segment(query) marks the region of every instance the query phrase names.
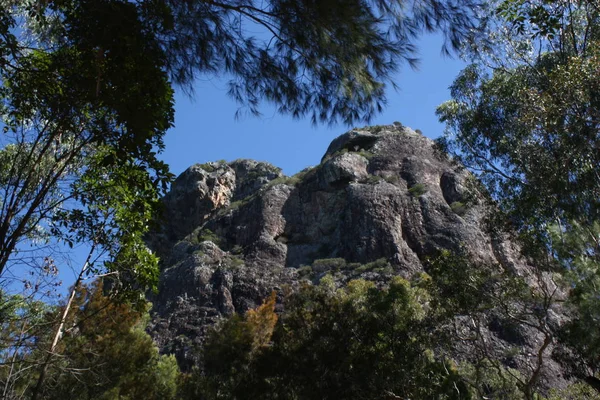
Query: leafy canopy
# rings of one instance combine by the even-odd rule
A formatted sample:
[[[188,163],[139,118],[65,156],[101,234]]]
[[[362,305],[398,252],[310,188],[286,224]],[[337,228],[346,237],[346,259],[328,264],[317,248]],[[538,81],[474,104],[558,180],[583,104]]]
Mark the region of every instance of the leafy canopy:
[[[423,1],[405,0],[355,0],[261,1],[249,0],[195,1],[154,0],[140,2],[140,10],[159,39],[166,54],[167,68],[174,82],[188,86],[198,76],[218,74],[230,78],[229,93],[252,113],[258,113],[261,100],[273,103],[282,112],[298,118],[308,116],[315,122],[343,122],[349,125],[359,120],[368,120],[386,104],[385,85],[395,86],[392,75],[404,61],[414,65],[416,51],[415,40],[423,31],[443,33],[446,39],[445,50],[456,49],[477,25],[477,12],[483,7],[484,1],[428,0]]]
[[[600,215],[600,102],[600,9],[596,1],[505,0],[497,2],[497,8],[491,19],[493,46],[482,54],[477,47],[471,50],[474,63],[462,72],[451,87],[452,99],[438,107],[438,115],[447,125],[447,135],[444,142],[465,165],[475,171],[505,214],[495,221],[519,231],[541,274],[544,269],[553,268],[563,274],[571,290],[567,303],[574,319],[562,327],[561,343],[572,348],[565,356],[575,375],[582,377],[600,392],[598,348],[600,342],[596,334],[600,313],[598,278],[600,274],[600,248],[598,244],[598,223]]]

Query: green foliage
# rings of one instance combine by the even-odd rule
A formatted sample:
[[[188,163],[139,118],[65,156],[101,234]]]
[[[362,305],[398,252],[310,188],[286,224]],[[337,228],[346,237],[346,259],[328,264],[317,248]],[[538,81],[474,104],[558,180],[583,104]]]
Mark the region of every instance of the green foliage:
[[[381,176],[375,175],[369,175],[364,182],[370,184],[376,184],[384,180]]]
[[[260,398],[347,399],[353,398],[378,399],[383,395],[420,399],[433,398],[470,399],[470,392],[450,362],[442,358],[437,359],[431,349],[433,337],[426,327],[428,295],[425,291],[400,278],[395,278],[385,290],[378,289],[371,283],[363,281],[352,281],[346,288],[336,289],[331,278],[324,278],[320,286],[306,286],[286,300],[285,311],[269,337],[272,342],[269,346],[252,346],[253,340],[248,328],[248,318],[232,317],[211,339],[206,348],[208,358],[219,362],[208,364],[204,374],[189,378],[188,384],[195,389],[192,395],[223,399]],[[339,260],[323,260],[322,263],[340,264]]]
[[[466,213],[467,209],[465,204],[461,202],[457,201],[454,202],[450,204],[450,209],[451,207],[452,211],[458,215],[462,216]]]
[[[451,252],[447,250],[443,250],[437,255],[426,260],[426,270],[430,277],[423,281],[433,294],[433,306],[436,312],[452,315],[471,313],[490,309],[492,305],[495,294],[492,290],[495,283],[500,278],[491,274],[488,268],[476,265],[470,261],[469,257],[465,254]]]
[[[297,117],[309,116],[313,122],[330,122],[341,121],[349,125],[358,120],[368,120],[385,106],[385,85],[395,86],[392,77],[402,63],[414,64],[415,40],[422,31],[441,31],[446,37],[445,50],[457,49],[476,28],[475,14],[484,2],[469,0],[459,2],[442,0],[410,1],[398,0],[390,1],[328,0],[313,2],[245,0],[241,2],[217,2],[207,8],[203,2],[143,1],[140,6],[141,11],[162,40],[167,62],[167,67],[176,83],[189,84],[199,75],[225,71],[232,76],[229,89],[230,95],[249,109],[250,113],[258,113],[259,103],[264,100],[276,104],[279,111]],[[249,23],[265,33],[265,40],[257,39],[250,30],[239,29]]]
[[[0,291],[0,387],[4,396],[8,399],[21,397],[27,390],[31,383],[32,375],[30,369],[30,355],[39,349],[39,339],[47,334],[49,327],[53,322],[52,316],[57,309],[43,302],[20,295],[10,295],[4,291]]]
[[[322,161],[321,164],[328,160],[343,154],[350,153],[358,154],[359,155],[367,159],[368,160],[372,159],[374,155],[372,152],[362,149],[358,149],[358,147],[355,149],[347,148],[343,148],[339,150],[332,154],[328,155],[325,156]]]
[[[227,164],[227,160],[217,160],[219,161],[203,163],[199,165],[200,168],[209,173],[213,172]]]
[[[453,341],[462,341],[469,346],[467,358],[471,364],[464,366],[467,375],[466,379],[479,396],[488,396],[496,390],[509,398],[533,400],[539,398],[540,373],[547,363],[548,347],[557,337],[555,329],[548,326],[547,322],[560,299],[556,297],[556,282],[548,283],[549,278],[538,271],[519,276],[499,265],[489,265],[473,262],[465,251],[456,252],[442,251],[437,256],[427,260],[426,269],[429,275],[422,276],[418,281],[420,286],[428,290],[431,295],[432,318],[442,325],[444,320],[458,316],[466,316],[472,328],[467,332],[446,331],[439,334],[448,336]],[[509,341],[518,342],[523,340],[524,327],[539,338],[537,343],[527,355],[528,369],[517,371],[504,365],[495,353],[490,351],[486,337],[480,333],[483,327],[495,330],[498,335]],[[496,319],[497,323],[484,322],[489,317]]]
[[[295,186],[303,182],[307,178],[313,174],[317,170],[313,167],[308,167],[291,176],[284,176],[274,179],[269,182],[267,187],[271,187],[280,184],[284,184],[290,186]]]
[[[321,162],[321,165],[330,159],[331,159],[340,155],[348,153],[351,150],[347,148],[342,148],[331,154],[326,154],[323,158]]]
[[[301,182],[302,181],[302,177],[297,174],[295,175],[290,177],[286,176],[280,177],[269,181],[268,186],[271,187],[280,184],[284,184],[290,186],[294,186]]]
[[[200,163],[200,168],[209,173],[213,172],[217,169],[216,168],[212,162],[207,163],[201,164]]]
[[[578,375],[586,375],[590,370],[592,376],[600,372],[600,335],[597,329],[598,320],[600,316],[600,300],[598,296],[598,285],[600,285],[600,250],[598,239],[600,232],[600,223],[596,221],[590,226],[572,222],[568,226],[552,225],[549,230],[553,248],[557,259],[565,269],[564,275],[571,290],[567,304],[572,307],[577,316],[563,326],[561,332],[561,340],[575,350],[569,359]]]
[[[179,370],[173,356],[161,356],[149,335],[145,331],[144,315],[146,310],[138,311],[123,303],[117,304],[102,294],[102,284],[91,288],[91,294],[83,290],[78,296],[78,302],[83,302],[80,312],[73,316],[72,325],[78,329],[69,331],[60,344],[62,357],[54,364],[46,382],[45,399],[83,399],[87,398],[110,399],[124,398],[175,399]],[[77,370],[77,374],[68,373],[67,370]]]
[[[223,265],[224,268],[235,270],[239,269],[243,264],[244,266],[244,260],[236,256],[228,256]]]
[[[595,139],[589,133],[599,128],[588,125],[585,118],[597,119],[591,114],[584,118],[570,113],[573,108],[586,107],[594,102],[595,72],[599,64],[597,56],[578,59],[572,57],[567,65],[547,54],[534,67],[523,66],[511,72],[497,71],[491,78],[475,67],[468,67],[457,79],[452,89],[454,100],[441,105],[438,112],[450,131],[458,134],[452,145],[461,154],[456,154],[463,163],[477,172],[494,198],[500,200],[500,205],[516,221],[525,227],[536,227],[556,218],[589,216],[593,218],[597,204],[599,181],[593,171],[600,165],[597,153],[593,151]],[[594,114],[595,107],[580,109]],[[587,161],[573,163],[574,158]]]
[[[244,251],[243,247],[239,245],[235,245],[228,251],[232,254],[237,255],[242,255]]]
[[[462,163],[475,172],[503,212],[496,215],[494,229],[501,230],[509,224],[509,229],[517,229],[523,242],[523,249],[536,260],[539,276],[546,269],[555,268],[563,274],[571,288],[567,303],[574,320],[563,325],[560,337],[561,344],[570,347],[565,365],[570,365],[575,375],[600,385],[595,377],[600,367],[597,334],[599,309],[597,279],[600,269],[600,250],[597,239],[600,210],[600,154],[597,150],[600,138],[600,105],[598,96],[600,61],[600,9],[595,1],[504,0],[496,3],[497,9],[490,17],[495,28],[487,51],[481,46],[473,48],[474,64],[466,68],[457,78],[451,88],[452,99],[438,107],[438,115],[447,125],[446,145]],[[550,333],[542,329],[547,339]]]
[[[197,235],[197,239],[198,243],[200,243],[206,241],[210,241],[220,247],[221,246],[222,238],[218,235],[209,229],[207,228],[202,228],[198,234]]]
[[[220,399],[235,398],[230,396],[241,396],[241,398],[252,398],[250,392],[244,392],[241,386],[244,379],[254,374],[251,366],[269,346],[278,318],[274,311],[275,307],[276,297],[274,291],[269,298],[257,309],[248,311],[245,316],[236,315],[225,321],[210,334],[204,347],[204,373],[196,370],[185,377],[181,389],[180,396],[185,399],[194,399],[199,397],[205,399]]]
[[[368,160],[370,160],[373,158],[374,154],[371,152],[364,150],[360,149],[362,150],[357,151],[356,153],[360,155]]]
[[[298,269],[298,273],[303,277],[308,278],[317,282],[324,277],[328,276],[341,281],[346,281],[349,279],[356,278],[367,272],[372,272],[379,275],[392,275],[395,271],[386,258],[382,258],[365,264],[357,263],[349,263],[342,258],[330,258],[326,259],[316,259],[311,266],[303,266]]]
[[[376,134],[380,133],[385,129],[388,127],[384,125],[375,125],[371,127],[369,127],[370,132],[374,134]]]
[[[554,389],[551,390],[546,400],[600,400],[600,394],[594,389],[589,385],[585,383],[578,382],[570,385],[566,388],[560,390]]]
[[[131,305],[103,296],[103,285],[97,281],[94,285],[80,289],[75,299],[76,311],[68,317],[68,328],[56,349],[61,355],[50,362],[39,398],[50,399],[175,399],[179,377],[179,369],[173,356],[161,356],[149,335],[145,331],[147,307],[135,308]],[[18,315],[11,324],[9,317],[3,320],[2,335],[21,335],[24,340],[19,341],[9,340],[9,346],[0,350],[0,378],[5,399],[30,398],[37,379],[37,369],[30,368],[45,357],[46,341],[51,340],[56,317],[62,311],[57,308],[52,309],[40,302],[14,298],[4,304],[3,310],[10,306]]]
[[[408,191],[413,197],[419,197],[425,194],[429,191],[427,185],[421,183],[417,183],[409,188]]]
[[[294,176],[291,177],[295,180],[298,180],[298,183],[304,181],[310,176],[316,172],[316,168],[314,167],[307,167],[294,175]]]
[[[387,175],[389,176],[384,176],[383,179],[387,182],[391,184],[395,184],[399,182],[400,181],[400,177],[397,175]]]
[[[475,365],[467,363],[461,363],[458,369],[460,373],[469,384],[479,398],[514,400],[524,400],[525,396],[519,389],[519,377],[522,375],[517,371],[513,369],[505,367],[496,361],[485,360],[480,363]]]
[[[492,265],[488,266],[471,262],[467,254],[444,251],[426,262],[427,273],[415,276],[411,282],[395,276],[385,287],[363,280],[354,280],[344,286],[333,276],[342,270],[346,275],[390,268],[385,258],[365,265],[351,264],[340,258],[316,260],[311,267],[304,267],[300,273],[325,275],[316,286],[306,284],[284,298],[284,308],[277,322],[273,314],[275,301],[273,296],[265,305],[243,317],[236,315],[225,321],[212,333],[203,353],[206,362],[204,370],[197,370],[186,377],[182,398],[231,399],[262,398],[343,399],[366,398],[380,399],[382,395],[418,399],[473,399],[477,398],[538,399],[539,369],[539,354],[544,354],[544,345],[528,350],[537,354],[528,355],[530,369],[523,371],[507,368],[489,348],[489,337],[480,334],[487,327],[489,315],[502,319],[502,327],[514,326],[517,333],[521,323],[543,334],[551,297],[544,297],[542,288],[530,289],[523,279]],[[451,354],[467,360],[457,365],[447,357]],[[468,354],[456,353],[465,344]]]
[[[301,277],[306,278],[310,278],[310,277],[313,273],[313,271],[312,266],[305,265],[301,265],[297,270],[298,275]]]
[[[79,2],[47,2],[36,7],[29,7],[21,2],[4,2],[2,16],[7,30],[16,26],[16,17],[22,24],[23,35],[30,37],[25,49],[8,34],[1,36],[0,48],[9,52],[0,51],[0,82],[0,112],[4,147],[0,152],[0,186],[4,199],[0,213],[0,275],[5,274],[8,267],[14,276],[24,276],[50,254],[57,244],[84,244],[96,250],[95,262],[87,267],[88,274],[110,273],[124,277],[121,292],[134,288],[145,289],[155,286],[158,271],[156,258],[149,253],[141,239],[148,230],[159,205],[158,200],[172,177],[167,167],[156,155],[164,147],[163,136],[173,121],[173,92],[168,80],[159,44],[147,30],[132,3],[83,1]],[[32,248],[27,260],[15,250],[26,241]]]
[[[309,167],[305,168],[293,176],[301,180],[304,180],[307,176],[308,178],[309,174],[314,173],[316,169],[314,168],[316,167]]]
[[[520,35],[527,33],[531,35],[532,39],[536,39],[542,37],[551,39],[558,34],[561,27],[562,11],[562,7],[557,7],[559,2],[545,1],[503,0],[499,5],[496,11],[502,18],[513,23],[513,29]]]
[[[369,271],[377,272],[382,273],[387,273],[394,272],[386,258],[382,258],[371,262],[357,266],[353,270],[354,272],[360,274]]]
[[[334,271],[338,271],[342,269],[346,266],[346,261],[342,258],[330,258],[328,259],[318,259],[313,262],[312,266],[312,270],[319,273],[324,272]]]

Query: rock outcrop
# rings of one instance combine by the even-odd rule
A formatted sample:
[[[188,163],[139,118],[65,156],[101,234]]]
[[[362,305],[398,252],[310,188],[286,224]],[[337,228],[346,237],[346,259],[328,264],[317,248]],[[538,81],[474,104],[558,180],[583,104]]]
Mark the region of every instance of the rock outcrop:
[[[305,170],[292,177],[285,177],[279,169],[266,163],[245,160],[194,165],[177,178],[165,200],[166,217],[162,230],[151,238],[151,247],[163,258],[159,292],[151,299],[154,305],[151,332],[163,352],[175,353],[183,368],[189,368],[198,361],[195,356],[208,330],[219,318],[257,306],[273,289],[280,293],[284,287],[292,288],[306,276],[304,266],[316,265],[309,276],[315,280],[329,271],[324,259],[342,259],[346,262],[364,264],[384,259],[388,268],[361,269],[345,275],[348,279],[358,277],[383,281],[396,273],[408,277],[423,270],[422,259],[442,249],[466,251],[475,261],[495,263],[518,274],[527,269],[514,245],[499,238],[492,238],[483,227],[486,214],[490,212],[472,183],[470,174],[436,149],[433,141],[405,127],[396,125],[352,130],[332,141],[319,165]],[[549,361],[550,374],[560,375],[556,365]],[[519,346],[528,346],[520,335]],[[499,342],[511,339],[495,337]]]

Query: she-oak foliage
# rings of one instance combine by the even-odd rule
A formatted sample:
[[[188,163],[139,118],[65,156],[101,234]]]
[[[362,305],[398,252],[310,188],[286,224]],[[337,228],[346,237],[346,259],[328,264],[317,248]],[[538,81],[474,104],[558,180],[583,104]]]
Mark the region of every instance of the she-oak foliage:
[[[164,134],[173,122],[172,82],[189,88],[194,78],[206,74],[221,74],[231,78],[230,94],[255,114],[262,99],[276,104],[281,112],[322,122],[367,120],[385,105],[385,87],[402,62],[414,63],[414,40],[422,31],[442,31],[450,48],[457,48],[473,31],[481,2],[475,0],[373,1],[259,1],[89,0],[20,1],[2,0],[0,4],[0,109],[4,128],[0,175],[0,277],[10,269],[17,274],[25,264],[37,271],[48,266],[43,256],[49,242],[90,245],[97,253],[82,269],[82,274],[120,274],[119,291],[128,294],[155,284],[158,260],[143,245],[142,237],[156,212],[158,199],[171,177],[166,166],[157,159]],[[233,349],[246,357],[227,366],[240,372],[231,376],[217,360],[223,355],[232,357],[230,342],[205,353],[211,375],[200,383],[209,397],[226,398],[236,392],[246,396],[264,389],[274,398],[352,398],[356,392],[365,397],[468,398],[470,391],[449,362],[433,356],[427,322],[426,292],[399,279],[383,292],[362,281],[337,291],[326,285],[306,290],[289,304],[292,311],[277,325],[273,297],[259,309],[225,324]],[[38,368],[30,369],[38,396],[61,398],[172,398],[175,360],[159,358],[148,337],[133,329],[129,311],[110,303],[102,310],[93,294],[82,307],[87,290],[77,282],[73,292],[75,311],[66,310],[55,336],[63,338],[54,350],[66,357],[45,357],[48,347],[43,346],[17,354],[43,366],[46,379],[36,379]],[[368,327],[351,351],[333,345],[351,343],[361,328]],[[43,242],[35,254],[22,252],[23,244]],[[161,370],[153,375],[141,366],[145,361]],[[382,361],[376,369],[369,367],[373,358]],[[156,384],[159,375],[168,378],[163,386]],[[128,339],[129,347],[118,340],[117,333]],[[43,327],[43,323],[32,316],[33,325]],[[9,374],[4,382],[14,384],[14,376]],[[270,379],[255,379],[264,372]]]
[[[218,73],[230,78],[229,93],[252,113],[258,113],[259,102],[265,100],[277,106],[280,112],[299,118],[309,116],[314,123],[341,121],[349,125],[360,120],[368,120],[386,105],[385,85],[395,86],[392,77],[402,63],[415,64],[415,39],[425,31],[442,32],[446,39],[445,50],[457,49],[463,41],[476,30],[478,13],[485,2],[477,0],[391,0],[275,0],[263,1],[247,0],[197,1],[154,0],[141,2],[141,8],[146,14],[167,53],[167,67],[175,83],[188,84],[197,76]]]
[[[194,78],[207,73],[231,77],[231,95],[256,113],[259,100],[274,102],[282,112],[298,117],[310,115],[314,122],[352,121],[369,118],[385,104],[384,88],[401,61],[413,62],[414,40],[422,31],[442,31],[453,48],[475,27],[478,0],[376,1],[189,1],[149,0],[134,2],[122,0],[0,0],[0,113],[2,133],[0,156],[0,284],[9,286],[22,283],[27,297],[53,295],[38,283],[51,280],[63,265],[54,259],[70,254],[63,249],[83,244],[90,250],[59,323],[53,324],[54,338],[41,367],[33,398],[39,397],[44,378],[69,317],[71,304],[83,279],[99,275],[113,275],[113,291],[127,298],[135,298],[144,289],[155,287],[159,260],[147,250],[142,239],[158,212],[159,198],[172,178],[167,166],[156,157],[163,146],[163,136],[173,123],[173,82],[189,89]],[[258,26],[261,34],[251,36]]]
[[[107,222],[106,232],[117,232],[126,253],[143,247],[140,239],[149,224],[142,223],[142,231],[126,228],[122,218],[127,208],[145,220],[148,214],[156,211],[157,199],[171,177],[166,166],[158,160],[155,153],[163,148],[162,137],[174,120],[171,81],[189,88],[194,78],[203,74],[223,74],[231,78],[231,95],[256,113],[259,100],[274,102],[284,112],[299,117],[309,114],[315,122],[353,121],[368,119],[385,104],[384,88],[402,61],[414,62],[414,40],[422,31],[442,31],[453,49],[474,30],[479,1],[432,0],[422,1],[275,1],[271,2],[237,1],[188,1],[150,0],[135,2],[119,0],[82,0],[26,1],[2,0],[0,15],[0,68],[3,126],[9,151],[3,158],[8,173],[2,186],[4,197],[0,218],[0,274],[12,263],[36,265],[35,257],[18,256],[21,246],[34,240],[57,239],[70,245],[83,241],[105,248],[104,234],[90,231],[89,225],[100,218]],[[100,164],[107,175],[120,168],[119,175],[141,172],[145,182],[119,180],[106,185],[89,183],[95,179],[103,180],[105,176],[93,170]],[[137,197],[135,208],[121,201],[123,196]],[[125,185],[117,197],[106,186]],[[112,257],[121,250],[111,244],[106,250]],[[151,284],[151,272],[143,284]],[[261,34],[250,34],[258,27]]]

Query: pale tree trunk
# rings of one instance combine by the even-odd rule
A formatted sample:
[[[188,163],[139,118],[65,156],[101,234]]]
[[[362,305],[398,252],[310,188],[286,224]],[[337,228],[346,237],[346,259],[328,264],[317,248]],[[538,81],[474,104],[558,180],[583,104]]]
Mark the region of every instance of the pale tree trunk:
[[[56,330],[54,336],[51,346],[45,359],[41,366],[40,373],[36,386],[33,391],[32,400],[36,400],[39,398],[48,367],[54,355],[56,347],[63,334],[68,315],[72,305],[73,301],[86,272],[88,268],[95,249],[95,245],[92,245],[85,261],[75,283],[72,287],[68,301],[63,311],[59,325]]]
[[[15,345],[14,351],[10,361],[10,368],[6,380],[3,391],[3,399],[7,397],[9,391],[14,382],[12,382],[14,370],[15,370],[15,366],[18,354],[18,350],[22,343],[25,335],[27,323],[23,320],[19,334],[19,338]]]

